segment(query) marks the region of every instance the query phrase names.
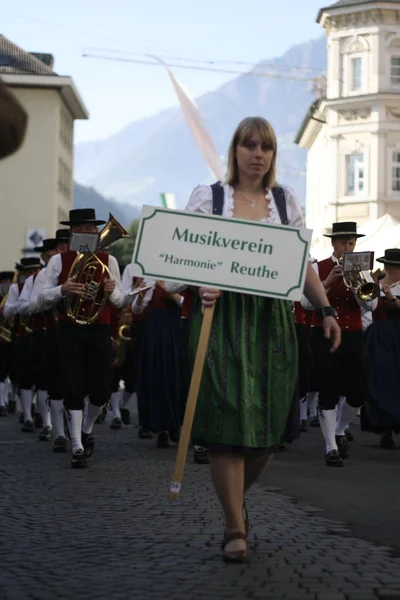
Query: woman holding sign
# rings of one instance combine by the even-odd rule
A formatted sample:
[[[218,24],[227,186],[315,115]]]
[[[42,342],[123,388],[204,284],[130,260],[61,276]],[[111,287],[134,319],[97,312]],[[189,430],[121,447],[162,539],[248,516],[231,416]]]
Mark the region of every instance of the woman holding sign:
[[[225,515],[225,532],[222,544],[223,557],[226,562],[247,562],[247,537],[249,526],[245,502],[245,494],[259,477],[279,445],[286,423],[296,386],[297,345],[291,302],[237,293],[221,292],[215,288],[201,287],[194,307],[190,346],[195,351],[202,321],[202,307],[216,306],[192,433],[194,443],[209,448],[212,478]],[[237,127],[229,149],[228,170],[225,185],[199,186],[194,189],[187,206],[188,211],[297,227],[303,227],[303,217],[296,199],[290,190],[276,186],[275,177],[277,146],[276,136],[270,124],[262,118],[246,118]],[[332,338],[332,351],[340,344],[340,333],[321,283],[313,270],[309,265],[304,292],[316,308],[323,310],[325,335]]]

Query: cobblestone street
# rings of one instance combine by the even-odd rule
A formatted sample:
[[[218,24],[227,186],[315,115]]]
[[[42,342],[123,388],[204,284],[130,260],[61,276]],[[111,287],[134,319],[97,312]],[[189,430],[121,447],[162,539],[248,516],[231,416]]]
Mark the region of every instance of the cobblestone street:
[[[196,466],[190,453],[181,496],[177,503],[171,503],[167,496],[176,448],[157,449],[154,441],[139,440],[133,427],[114,432],[105,424],[95,426],[96,449],[88,470],[76,471],[69,468],[70,454],[58,455],[52,453],[51,444],[38,442],[37,435],[21,434],[16,418],[10,416],[0,420],[0,497],[1,511],[0,556],[1,563],[0,600],[111,599],[162,600],[166,599],[235,600],[246,598],[268,600],[345,600],[400,599],[400,560],[390,548],[380,546],[352,537],[344,524],[324,518],[318,508],[298,503],[289,497],[272,492],[263,484],[256,486],[249,496],[248,506],[252,531],[250,537],[251,560],[248,566],[224,565],[218,555],[222,533],[222,516],[211,488],[208,466]]]

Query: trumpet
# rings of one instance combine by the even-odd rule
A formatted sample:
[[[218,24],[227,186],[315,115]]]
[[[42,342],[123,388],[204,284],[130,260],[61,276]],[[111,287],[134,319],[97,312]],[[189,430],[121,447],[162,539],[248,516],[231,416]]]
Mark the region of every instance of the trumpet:
[[[360,299],[366,302],[376,299],[380,294],[379,286],[375,281],[370,272],[361,270],[360,266],[354,265],[351,271],[345,272],[343,274],[343,280],[346,286],[359,296]],[[343,267],[343,257],[337,260],[339,265]]]

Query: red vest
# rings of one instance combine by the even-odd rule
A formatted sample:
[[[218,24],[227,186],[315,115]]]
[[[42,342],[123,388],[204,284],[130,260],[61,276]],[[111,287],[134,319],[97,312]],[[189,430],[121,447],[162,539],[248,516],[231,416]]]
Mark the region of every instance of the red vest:
[[[344,283],[342,278],[332,284],[331,288],[327,294],[330,304],[338,313],[337,320],[342,331],[355,331],[362,330],[361,309],[355,298],[353,293]],[[335,264],[331,257],[318,263],[319,276],[321,281],[325,281]],[[312,326],[322,327],[322,321],[317,310],[313,312]]]
[[[121,309],[111,305],[109,308],[110,308],[110,333],[112,338],[116,339],[118,338],[119,324]]]
[[[75,251],[68,250],[65,252],[60,254],[62,267],[58,280],[58,284],[61,285],[67,281],[72,265],[77,255]],[[106,325],[110,325],[110,305],[106,304],[98,319],[94,322],[97,324]],[[69,319],[66,313],[65,303],[61,302],[58,311],[57,319],[60,321],[68,321]],[[102,263],[103,262],[108,268],[108,263],[109,255],[106,253],[101,251],[96,253],[96,255]],[[91,306],[91,302],[85,302],[82,307],[84,311],[88,313]],[[100,269],[97,269],[95,274],[94,281],[98,282],[100,279]]]

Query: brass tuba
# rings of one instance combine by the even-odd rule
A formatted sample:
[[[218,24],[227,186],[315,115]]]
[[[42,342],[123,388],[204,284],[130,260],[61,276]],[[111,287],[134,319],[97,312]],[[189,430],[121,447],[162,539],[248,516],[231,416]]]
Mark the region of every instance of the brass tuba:
[[[95,253],[79,253],[75,259],[71,267],[68,278],[74,280],[75,282],[85,284],[85,291],[82,296],[74,295],[68,296],[66,310],[68,318],[79,325],[90,325],[98,319],[108,300],[110,293],[104,291],[104,284],[106,279],[110,278],[110,272],[107,266],[97,257]],[[130,238],[129,234],[115,218],[110,212],[108,222],[100,233],[99,240],[98,251],[103,250],[116,241],[123,238]]]
[[[355,265],[352,270],[345,273],[343,273],[343,280],[346,286],[359,296],[360,299],[366,302],[376,299],[379,295],[379,286],[375,281],[370,272],[361,270],[361,268]],[[341,257],[338,261],[339,265],[343,266],[343,258]]]

